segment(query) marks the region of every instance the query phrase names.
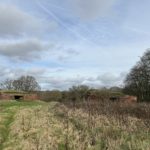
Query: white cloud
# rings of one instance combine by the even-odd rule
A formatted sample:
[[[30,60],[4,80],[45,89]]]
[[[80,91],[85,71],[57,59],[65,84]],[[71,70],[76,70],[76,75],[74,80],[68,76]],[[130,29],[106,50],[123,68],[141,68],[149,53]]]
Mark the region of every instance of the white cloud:
[[[18,61],[18,60],[21,61],[30,61],[41,58],[41,53],[48,50],[50,46],[51,45],[48,45],[36,39],[31,39],[29,40],[28,40],[16,42],[0,43],[0,54],[1,56],[5,56],[6,58]]]
[[[0,4],[0,37],[2,38],[7,37],[11,37],[24,36],[29,35],[42,34],[42,32],[48,29],[52,29],[52,28],[56,27],[56,23],[52,22],[47,22],[46,20],[42,19],[40,19],[28,13],[23,11],[17,7],[12,5],[5,5]]]
[[[80,54],[78,52],[74,50],[75,51],[69,52],[68,50],[65,54],[65,52],[59,54],[58,56],[58,60],[64,62],[72,58],[73,57],[77,56],[78,55]]]
[[[97,79],[98,80],[100,81],[103,86],[111,86],[120,85],[125,77],[126,76],[126,72],[125,74],[124,72],[118,75],[112,74],[114,73],[111,73],[107,72],[109,73],[105,73],[103,74],[98,76]]]
[[[79,55],[81,53],[79,51],[73,48],[69,48],[66,46],[58,46],[54,44],[55,46],[55,50],[53,51],[54,53],[54,58],[55,56],[57,60],[63,62],[65,62],[70,59]]]
[[[68,0],[71,4],[72,5],[75,12],[80,18],[87,20],[91,19],[95,19],[99,17],[103,17],[107,15],[111,10],[113,6],[116,2],[118,0]]]
[[[69,88],[74,85],[87,85],[91,87],[97,88],[104,87],[118,86],[122,85],[122,82],[126,75],[126,73],[122,73],[118,75],[117,75],[110,73],[105,73],[96,77],[92,77],[76,76],[71,78],[71,77],[66,78],[64,77],[55,77],[41,78],[40,82],[44,85],[45,88],[50,89],[55,89],[64,90]]]
[[[9,79],[15,79],[23,75],[30,75],[36,77],[38,80],[39,76],[44,75],[47,71],[47,69],[43,67],[37,67],[25,68],[21,67],[23,68],[17,68],[9,66],[11,67],[9,67],[5,65],[2,66],[1,64],[0,69],[0,77],[1,75],[0,81],[4,80],[8,78]]]

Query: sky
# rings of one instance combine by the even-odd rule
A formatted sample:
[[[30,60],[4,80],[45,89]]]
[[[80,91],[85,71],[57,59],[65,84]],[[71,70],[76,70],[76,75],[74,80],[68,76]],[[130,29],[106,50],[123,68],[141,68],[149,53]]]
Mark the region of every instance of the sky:
[[[26,0],[1,0],[0,3],[0,81],[7,79],[14,79],[19,77],[22,75],[30,75],[35,77],[41,86],[43,90],[50,90],[54,89],[63,90],[67,89],[73,85],[87,85],[95,88],[117,86],[122,86],[127,73],[129,72],[132,67],[139,59],[147,48],[150,48],[150,8],[149,10],[150,0],[106,0]]]

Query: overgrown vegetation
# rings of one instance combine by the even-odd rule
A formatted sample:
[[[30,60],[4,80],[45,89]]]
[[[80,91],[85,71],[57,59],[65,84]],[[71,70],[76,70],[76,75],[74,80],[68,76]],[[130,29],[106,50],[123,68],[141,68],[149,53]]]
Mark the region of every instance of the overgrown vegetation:
[[[1,105],[1,121],[0,119],[1,124],[0,131],[3,131],[2,126],[9,127],[5,130],[7,130],[6,135],[1,135],[1,139],[4,139],[2,144],[1,149],[7,150],[11,149],[16,150],[60,150],[123,150],[149,150],[150,146],[150,105],[142,104],[136,104],[128,106],[123,105],[116,103],[112,103],[105,101],[97,102],[87,101],[82,102],[76,102],[75,104],[70,102],[65,103],[53,102],[47,103],[31,102],[25,102],[21,103],[11,102],[0,103]],[[5,114],[6,112],[8,116]]]
[[[72,101],[77,102],[81,102],[88,99],[94,99],[98,101],[109,99],[112,96],[123,96],[122,89],[118,87],[105,88],[97,89],[91,88],[85,85],[80,85],[78,86],[73,86],[67,91],[51,90],[53,91],[43,91],[37,92],[41,100],[48,102],[52,101],[63,102],[68,102]]]

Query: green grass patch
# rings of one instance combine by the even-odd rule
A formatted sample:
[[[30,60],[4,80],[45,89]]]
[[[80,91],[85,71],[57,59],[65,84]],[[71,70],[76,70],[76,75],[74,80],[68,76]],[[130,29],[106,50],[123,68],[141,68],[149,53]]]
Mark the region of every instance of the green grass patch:
[[[10,127],[14,120],[14,117],[17,112],[20,108],[28,108],[28,107],[30,108],[46,104],[44,103],[39,101],[29,102],[21,101],[23,102],[11,101],[1,101],[0,104],[0,150],[3,150],[6,146],[7,141],[9,136],[10,131]]]
[[[46,103],[39,101],[2,101],[4,102],[0,102],[0,108],[7,108],[16,106],[17,107],[21,107],[28,106],[26,107],[35,106],[42,105],[43,104],[44,105]]]
[[[0,150],[2,150],[4,147],[4,143],[7,141],[10,130],[10,126],[14,119],[15,112],[8,110],[7,115],[7,117],[5,117],[3,122],[2,123],[3,127],[2,125],[2,128],[0,128],[0,139],[1,137],[0,144]]]
[[[4,93],[13,94],[27,94],[27,92],[20,91],[10,90],[3,90],[0,92]]]

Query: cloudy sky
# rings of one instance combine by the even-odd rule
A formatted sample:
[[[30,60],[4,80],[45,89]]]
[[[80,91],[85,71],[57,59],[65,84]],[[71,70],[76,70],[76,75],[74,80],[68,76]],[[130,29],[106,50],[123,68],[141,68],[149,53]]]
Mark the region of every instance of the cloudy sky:
[[[125,76],[146,49],[150,47],[150,0],[106,0],[26,0],[0,0],[0,81],[4,80],[7,78],[16,78],[22,75],[31,75],[36,77],[43,89],[66,89],[73,85],[85,84],[93,87],[97,87],[122,85]]]

